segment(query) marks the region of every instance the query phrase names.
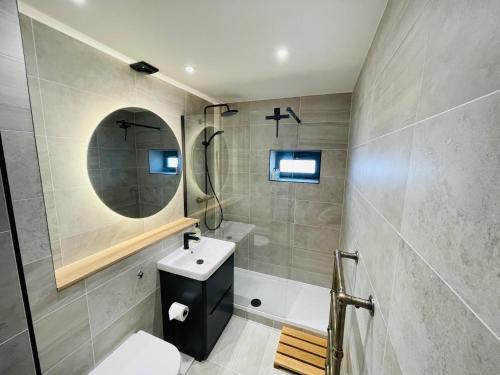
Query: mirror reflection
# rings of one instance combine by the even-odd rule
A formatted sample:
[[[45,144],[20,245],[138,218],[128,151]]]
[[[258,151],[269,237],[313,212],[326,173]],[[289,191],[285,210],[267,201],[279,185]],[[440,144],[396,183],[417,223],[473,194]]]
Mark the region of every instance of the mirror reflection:
[[[103,202],[114,211],[124,216],[132,218],[143,218],[153,215],[163,209],[170,201],[177,191],[182,176],[182,162],[181,149],[175,136],[169,125],[153,112],[139,108],[123,108],[112,113],[102,120],[94,132],[88,148],[87,166],[90,180],[95,191]]]

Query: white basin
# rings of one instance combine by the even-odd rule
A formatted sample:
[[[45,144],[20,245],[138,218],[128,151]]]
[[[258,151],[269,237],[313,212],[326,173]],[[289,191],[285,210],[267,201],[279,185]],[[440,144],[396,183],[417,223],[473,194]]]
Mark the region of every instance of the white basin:
[[[186,250],[182,247],[177,249],[166,257],[157,262],[157,266],[159,270],[172,273],[199,281],[205,281],[235,252],[235,243],[216,239],[202,236],[199,243],[190,240],[190,249]],[[198,264],[201,259],[203,264]]]

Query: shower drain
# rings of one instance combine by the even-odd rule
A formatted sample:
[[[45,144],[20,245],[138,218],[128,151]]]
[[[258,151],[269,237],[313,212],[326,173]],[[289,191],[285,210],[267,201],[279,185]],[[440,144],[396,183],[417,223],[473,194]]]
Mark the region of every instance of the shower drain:
[[[232,238],[232,236],[227,236],[225,237],[227,240],[231,240]]]
[[[256,298],[251,300],[251,305],[254,307],[259,307],[261,304],[262,303],[260,299]]]
[[[200,265],[204,263],[204,260],[202,259],[197,259],[196,262],[199,266]]]

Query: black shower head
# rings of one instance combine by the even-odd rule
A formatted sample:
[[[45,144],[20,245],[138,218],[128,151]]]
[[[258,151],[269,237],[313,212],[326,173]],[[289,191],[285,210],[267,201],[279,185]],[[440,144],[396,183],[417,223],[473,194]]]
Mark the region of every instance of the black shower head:
[[[227,109],[220,114],[223,117],[227,117],[232,116],[238,113],[238,110],[232,109],[230,109],[229,105],[225,103],[223,103],[221,104],[209,105],[204,107],[204,121],[205,125],[206,123],[207,110],[211,108],[221,107],[225,107]]]
[[[210,137],[207,141],[203,141],[202,144],[203,145],[206,147],[208,147],[210,144],[212,140],[215,136],[223,134],[224,132],[223,130],[219,130],[210,136]]]
[[[229,109],[221,113],[221,116],[224,117],[229,117],[234,115],[238,113],[238,110],[233,109]]]

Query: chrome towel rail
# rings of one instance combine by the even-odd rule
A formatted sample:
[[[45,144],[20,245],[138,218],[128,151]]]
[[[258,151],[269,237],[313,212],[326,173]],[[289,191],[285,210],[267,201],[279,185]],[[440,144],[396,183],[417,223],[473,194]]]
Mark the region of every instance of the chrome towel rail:
[[[359,255],[357,251],[353,253],[336,250],[334,260],[334,272],[331,291],[330,316],[329,324],[327,332],[327,342],[328,350],[325,371],[326,375],[340,375],[341,362],[343,357],[343,343],[345,319],[346,309],[347,305],[352,305],[358,308],[363,308],[369,310],[371,316],[374,314],[374,304],[372,295],[368,299],[364,299],[352,296],[346,293],[345,286],[342,263],[342,258],[354,260],[358,263]]]

